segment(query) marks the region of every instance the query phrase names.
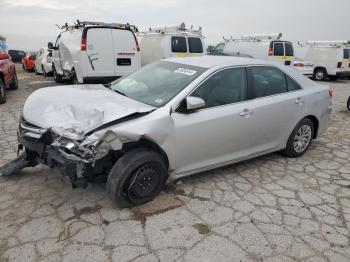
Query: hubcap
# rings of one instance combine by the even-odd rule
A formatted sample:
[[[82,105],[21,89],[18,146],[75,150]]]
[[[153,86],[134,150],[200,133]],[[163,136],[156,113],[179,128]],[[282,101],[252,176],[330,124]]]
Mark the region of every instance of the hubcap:
[[[317,80],[320,80],[324,78],[324,73],[321,71],[317,71],[315,76]]]
[[[294,145],[294,150],[298,153],[300,153],[306,150],[311,140],[312,132],[311,127],[308,125],[302,125],[298,130],[296,133],[294,140],[293,147]]]
[[[141,199],[150,195],[155,191],[159,182],[159,178],[158,177],[156,168],[151,164],[145,164],[138,169],[135,174],[130,181],[130,183],[127,192],[129,197],[132,201]]]

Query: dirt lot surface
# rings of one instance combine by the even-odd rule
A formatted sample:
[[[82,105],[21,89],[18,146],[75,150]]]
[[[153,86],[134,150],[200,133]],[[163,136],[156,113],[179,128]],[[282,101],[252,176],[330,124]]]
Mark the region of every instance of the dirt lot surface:
[[[346,111],[345,102],[350,93],[350,81],[327,82],[334,90],[334,106],[331,125],[327,132],[314,142],[310,149],[302,158],[288,159],[277,153],[223,168],[193,176],[167,188],[154,202],[134,209],[116,209],[106,196],[104,184],[90,184],[87,189],[72,189],[69,179],[44,166],[29,168],[9,177],[0,177],[0,261],[192,261],[350,261],[350,113]],[[0,165],[16,156],[16,130],[23,103],[32,92],[41,87],[54,85],[52,79],[24,72],[18,66],[19,90],[8,92],[8,102],[0,107]]]

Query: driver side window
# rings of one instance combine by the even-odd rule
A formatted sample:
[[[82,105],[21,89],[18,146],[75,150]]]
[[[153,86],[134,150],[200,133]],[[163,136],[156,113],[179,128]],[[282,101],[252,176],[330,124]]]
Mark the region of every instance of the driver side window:
[[[190,96],[201,97],[205,102],[205,108],[209,108],[229,104],[240,102],[246,100],[247,94],[247,85],[246,68],[231,68],[220,71],[211,76],[194,91]]]

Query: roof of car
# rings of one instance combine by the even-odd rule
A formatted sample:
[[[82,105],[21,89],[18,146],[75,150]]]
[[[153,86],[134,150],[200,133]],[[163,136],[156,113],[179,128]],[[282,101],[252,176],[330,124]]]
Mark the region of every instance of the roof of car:
[[[192,57],[170,58],[164,59],[163,61],[175,62],[178,63],[190,65],[199,67],[210,68],[216,66],[228,66],[249,65],[255,65],[260,64],[269,65],[278,65],[274,62],[272,62],[255,59],[242,57],[222,56],[211,56],[203,55],[205,56]]]

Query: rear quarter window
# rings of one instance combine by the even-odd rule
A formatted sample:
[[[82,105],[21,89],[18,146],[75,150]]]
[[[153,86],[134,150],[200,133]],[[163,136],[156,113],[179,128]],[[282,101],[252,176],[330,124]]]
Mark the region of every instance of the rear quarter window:
[[[202,42],[200,38],[190,37],[188,37],[189,51],[191,53],[203,53],[203,49]]]
[[[174,37],[174,35],[171,39],[172,52],[187,52],[187,48],[186,39],[185,37]]]

